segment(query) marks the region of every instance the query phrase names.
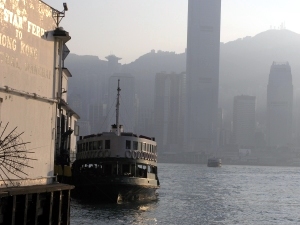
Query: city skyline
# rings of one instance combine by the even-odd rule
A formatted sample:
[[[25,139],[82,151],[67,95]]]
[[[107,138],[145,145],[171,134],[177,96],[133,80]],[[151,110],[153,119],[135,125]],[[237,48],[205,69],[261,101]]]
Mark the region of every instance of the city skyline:
[[[270,71],[270,66],[274,60],[279,64],[284,64],[288,62],[291,66],[292,74],[296,75],[293,80],[295,90],[300,87],[294,81],[300,71],[297,65],[299,48],[299,35],[287,30],[272,30],[261,33],[256,38],[248,38],[230,43],[221,45],[220,62],[220,81],[219,106],[222,110],[222,115],[218,116],[217,138],[219,145],[215,153],[227,163],[231,160],[239,160],[240,153],[243,160],[253,160],[252,163],[272,164],[280,160],[281,165],[287,162],[282,159],[283,151],[288,152],[286,157],[290,159],[298,147],[294,136],[296,131],[293,127],[293,141],[292,146],[286,146],[285,142],[281,147],[266,147],[266,118],[267,98],[268,78]],[[187,48],[187,54],[179,54],[153,51],[143,56],[135,62],[129,65],[122,65],[116,62],[116,68],[122,73],[130,73],[136,80],[136,90],[137,104],[135,108],[138,113],[136,120],[139,129],[137,133],[155,138],[160,147],[161,161],[168,160],[171,153],[173,162],[180,159],[183,154],[187,154],[185,162],[199,161],[204,162],[207,156],[213,155],[206,147],[189,148],[189,147],[175,148],[183,144],[178,138],[172,139],[182,126],[177,113],[184,104],[184,101],[180,102],[178,96],[184,97],[190,88],[185,89],[185,79],[182,79],[184,86],[172,84],[171,80],[184,71],[189,52]],[[73,81],[77,80],[68,91],[70,99],[74,97],[80,96],[80,89],[84,86],[84,92],[87,92],[87,96],[82,96],[81,100],[82,104],[88,103],[93,100],[94,92],[99,89],[94,85],[100,82],[104,84],[103,78],[109,79],[110,69],[115,68],[109,61],[120,57],[111,55],[107,57],[107,61],[101,60],[94,56],[81,56],[70,54],[67,65],[74,73]],[[250,134],[239,129],[235,134],[244,134],[242,138],[254,135],[254,144],[247,140],[236,143],[233,130],[233,125],[243,125],[245,119],[234,121],[233,108],[234,96],[253,96],[257,101],[252,103],[251,120],[247,129],[255,124],[255,134],[252,126]],[[205,55],[209,56],[211,60],[205,64],[206,71],[199,70],[196,74],[204,74],[206,79],[196,79],[194,83],[206,88],[207,93],[213,93],[212,82],[208,75],[214,57],[210,54],[200,55],[203,59]],[[87,111],[78,113],[89,122],[94,123],[93,118],[86,117]],[[208,29],[203,29],[207,39],[212,41],[211,33]],[[156,79],[158,74],[169,77],[166,81]],[[294,121],[299,121],[299,110],[292,115]],[[100,100],[104,103],[107,96],[104,92]],[[300,98],[295,97],[295,106],[299,105]],[[195,101],[200,105],[201,97],[196,97]],[[246,153],[239,149],[252,149]],[[272,150],[271,159],[266,153]],[[173,88],[177,87],[178,93],[172,92]],[[245,116],[248,120],[249,116],[240,111]],[[196,133],[202,132],[199,127]],[[194,96],[204,96],[202,93]],[[204,107],[207,112],[210,107]],[[104,122],[99,121],[100,127]],[[275,60],[279,58],[284,59],[279,61]],[[240,108],[247,110],[246,106]],[[122,85],[122,90],[127,89]],[[261,157],[261,162],[256,160]],[[98,78],[98,82],[93,78]],[[205,106],[210,105],[205,102]],[[202,115],[201,111],[198,115]]]
[[[176,1],[168,0],[160,1],[156,0],[148,2],[134,0],[118,1],[114,0],[108,1],[91,1],[87,4],[74,1],[67,2],[69,10],[60,25],[70,32],[73,40],[67,45],[72,53],[80,55],[94,55],[104,60],[106,55],[115,54],[123,59],[119,61],[123,64],[129,63],[137,59],[139,56],[151,51],[151,49],[167,51],[174,51],[177,53],[184,53],[187,41],[186,37],[187,25],[187,11],[188,1]],[[297,23],[300,19],[300,15],[297,11],[300,7],[300,2],[296,0],[266,0],[262,1],[256,0],[247,1],[233,0],[222,1],[221,28],[221,42],[227,42],[248,36],[254,36],[259,33],[271,28],[279,29],[284,27],[297,33],[300,33],[300,28]],[[59,10],[63,9],[62,3],[65,1],[55,0],[46,0],[45,2]]]

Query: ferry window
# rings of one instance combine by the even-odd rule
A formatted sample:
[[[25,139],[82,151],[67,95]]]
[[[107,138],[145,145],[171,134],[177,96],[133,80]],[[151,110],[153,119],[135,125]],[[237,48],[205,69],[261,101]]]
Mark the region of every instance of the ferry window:
[[[97,169],[99,174],[102,174],[103,172],[103,165],[102,164],[98,164],[98,165]]]
[[[131,164],[130,166],[131,176],[136,176],[136,169],[135,164]]]
[[[157,167],[154,167],[153,169],[153,173],[157,174]]]
[[[142,150],[146,151],[146,143],[142,143]]]
[[[82,146],[82,150],[85,151],[86,149],[86,143],[83,143]]]
[[[96,150],[97,148],[97,142],[95,140],[93,143],[93,150]]]
[[[138,142],[137,141],[133,141],[133,150],[138,150]]]
[[[106,175],[110,175],[112,172],[112,165],[110,164],[104,164],[104,174]]]
[[[142,150],[142,143],[140,141],[138,145],[138,150]]]
[[[82,144],[78,144],[77,147],[77,152],[81,152],[82,148]]]
[[[105,140],[105,149],[110,149],[110,140]]]
[[[102,148],[103,143],[101,139],[99,142],[98,140],[98,147],[97,145],[98,149],[102,149]]]
[[[142,177],[146,178],[147,176],[147,174],[146,165],[137,164],[137,168],[135,169],[137,169],[136,174],[138,177]]]
[[[122,168],[123,175],[128,176],[132,175],[130,173],[130,165],[128,164],[124,164],[123,163]]]
[[[130,140],[126,140],[126,149],[131,149],[131,141]]]
[[[151,145],[147,144],[147,152],[151,151],[150,150],[150,146]]]

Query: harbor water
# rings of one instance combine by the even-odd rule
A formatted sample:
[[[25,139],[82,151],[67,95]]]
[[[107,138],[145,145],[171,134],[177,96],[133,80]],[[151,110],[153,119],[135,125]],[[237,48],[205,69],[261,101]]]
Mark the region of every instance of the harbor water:
[[[158,163],[158,171],[161,187],[158,192],[159,194],[157,201],[134,203],[110,204],[89,203],[71,199],[71,225],[132,224],[215,224],[220,225],[243,224],[247,225],[252,224],[268,224],[272,225],[277,224],[283,225],[296,224],[300,224],[300,167],[275,167],[253,166],[242,166],[224,165],[219,168],[212,168],[205,165],[189,164],[170,164]]]

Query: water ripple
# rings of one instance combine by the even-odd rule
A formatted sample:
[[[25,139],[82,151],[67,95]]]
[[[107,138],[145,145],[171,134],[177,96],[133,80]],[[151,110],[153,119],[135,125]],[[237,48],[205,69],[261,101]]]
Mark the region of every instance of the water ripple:
[[[132,224],[143,224],[147,225],[166,224],[198,224],[221,225],[236,224],[243,225],[258,224],[283,225],[300,224],[299,208],[300,204],[300,175],[297,168],[287,167],[266,167],[244,166],[224,166],[220,168],[209,168],[204,165],[166,164],[159,164],[159,175],[161,183],[158,200],[150,202],[139,203],[113,204],[93,204],[83,203],[72,199],[71,204],[71,225]]]

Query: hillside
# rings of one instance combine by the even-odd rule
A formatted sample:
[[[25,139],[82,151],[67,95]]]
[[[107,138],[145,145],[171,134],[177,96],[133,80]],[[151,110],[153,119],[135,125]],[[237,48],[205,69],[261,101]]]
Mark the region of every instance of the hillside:
[[[233,103],[233,96],[241,94],[257,95],[257,108],[258,112],[263,114],[266,102],[266,91],[267,83],[270,67],[273,61],[282,62],[288,61],[292,69],[294,89],[295,90],[300,88],[300,66],[299,62],[300,48],[300,35],[288,30],[269,30],[252,37],[245,37],[226,43],[221,43],[220,48],[220,93],[219,103],[221,107],[225,109],[226,116],[230,117]],[[152,51],[141,56],[132,63],[121,65],[121,72],[130,73],[136,77],[137,94],[139,95],[140,101],[149,106],[153,106],[154,84],[155,74],[162,71],[179,73],[185,71],[185,53],[177,54],[173,52],[156,51]],[[95,56],[81,56],[70,54],[67,59],[66,65],[74,76],[70,80],[70,90],[69,94],[83,95],[86,103],[94,98],[92,89],[97,87],[101,89],[101,84],[107,75],[107,60],[101,60]],[[99,85],[95,85],[96,78]]]
[[[270,68],[273,61],[280,62],[289,62],[292,70],[294,90],[300,88],[300,81],[299,77],[300,71],[299,57],[300,53],[300,35],[288,30],[270,30],[260,33],[253,37],[247,37],[223,44],[221,44],[220,63],[220,97],[219,102],[221,106],[229,111],[231,110],[233,95],[246,94],[257,96],[257,112],[265,110],[267,85]]]

